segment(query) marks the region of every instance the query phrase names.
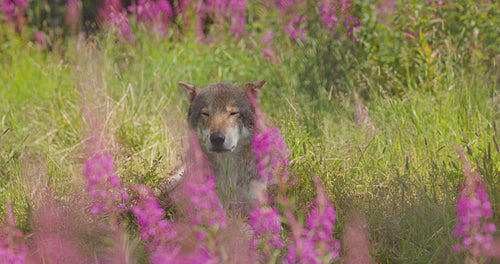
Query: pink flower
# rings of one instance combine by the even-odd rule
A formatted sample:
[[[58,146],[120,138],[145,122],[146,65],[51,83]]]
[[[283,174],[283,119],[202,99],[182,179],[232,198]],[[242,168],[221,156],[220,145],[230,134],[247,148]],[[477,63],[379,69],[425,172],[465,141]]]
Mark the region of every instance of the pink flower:
[[[26,0],[0,0],[2,1],[0,5],[2,12],[6,15],[7,21],[8,22],[14,22],[15,26],[16,26],[17,30],[22,31],[24,26],[25,20],[24,22],[25,11],[28,5],[28,1]]]
[[[114,172],[114,166],[112,158],[107,154],[96,153],[89,159],[85,161],[84,175],[88,182],[87,186],[87,190],[90,195],[95,201],[91,208],[91,213],[95,215],[105,212],[114,211],[120,211],[124,206],[119,203],[129,200],[128,194],[121,187],[119,178]]]
[[[253,95],[249,93],[250,99],[255,110],[255,114],[256,124],[254,128],[254,134],[251,141],[255,156],[255,162],[257,165],[257,169],[262,180],[268,182],[275,183],[275,176],[279,174],[282,182],[286,182],[288,178],[288,172],[284,168],[289,165],[288,157],[290,153],[289,152],[283,138],[279,133],[279,129],[275,127],[267,127],[265,123],[267,122],[265,117],[258,105]]]
[[[333,234],[334,224],[337,220],[335,209],[330,203],[325,190],[318,177],[314,175],[313,179],[315,183],[317,192],[316,205],[306,218],[306,227],[292,229],[293,237],[284,262],[289,263],[330,263],[333,259],[338,259],[340,255],[340,242],[333,238]]]
[[[130,209],[136,217],[139,227],[139,231],[141,235],[141,239],[146,243],[146,249],[149,251],[155,251],[157,247],[166,245],[166,243],[176,237],[176,232],[171,222],[164,219],[165,213],[162,207],[158,203],[157,199],[148,187],[143,185],[141,186],[134,186],[134,190],[138,193],[139,198],[137,204]]]
[[[452,233],[453,238],[461,239],[460,243],[456,244],[453,248],[455,252],[462,251],[467,251],[476,259],[480,257],[483,252],[487,252],[491,247],[493,240],[493,236],[496,231],[496,226],[488,220],[493,214],[489,197],[485,190],[482,178],[478,171],[473,169],[461,148],[457,147],[456,149],[461,159],[464,166],[464,173],[465,179],[463,188],[457,200],[457,222]]]
[[[135,14],[135,19],[139,22],[147,25],[152,26],[155,31],[163,36],[166,36],[168,26],[170,22],[170,18],[174,15],[170,3],[166,0],[150,1],[152,0],[140,0],[136,3],[128,7],[128,11]]]
[[[249,212],[249,225],[253,231],[254,237],[252,244],[257,247],[259,243],[266,255],[267,259],[271,250],[276,249],[280,249],[284,247],[284,242],[280,234],[282,228],[281,225],[280,215],[277,209],[265,205],[253,210]]]
[[[101,28],[107,27],[118,30],[123,37],[131,44],[134,42],[130,24],[126,10],[122,6],[120,0],[104,0],[102,4],[98,9],[98,23]]]
[[[189,220],[191,226],[216,226],[224,229],[226,225],[226,214],[217,195],[216,188],[215,176],[209,168],[211,167],[210,163],[200,148],[197,138],[192,131],[190,137],[191,142],[191,146],[188,157],[192,157],[192,160],[187,161],[187,165],[185,173],[182,191],[182,196],[185,200],[183,205]]]
[[[17,229],[17,224],[15,220],[14,215],[12,208],[12,203],[9,198],[6,204],[6,213],[3,225],[4,225],[0,230],[0,262],[22,264],[26,262],[27,253],[28,249],[26,245],[20,241],[23,235],[21,231]]]
[[[246,0],[231,0],[229,5],[230,11],[230,15],[232,24],[231,29],[236,38],[238,39],[242,37],[244,33],[246,25]]]
[[[300,37],[303,41],[307,40],[307,38],[305,34],[306,31],[307,33],[307,28],[305,28],[305,23],[306,25],[307,20],[305,16],[299,17],[296,13],[293,18],[287,25],[285,28],[285,33],[289,34],[290,38],[295,39],[299,38]]]
[[[66,0],[66,2],[65,6],[67,11],[66,14],[65,18],[67,23],[68,23],[74,32],[78,29],[78,24],[81,16],[82,8],[81,0]]]
[[[37,31],[35,34],[35,39],[37,43],[39,43],[42,48],[45,48],[47,44],[47,39],[45,35],[42,31]]]

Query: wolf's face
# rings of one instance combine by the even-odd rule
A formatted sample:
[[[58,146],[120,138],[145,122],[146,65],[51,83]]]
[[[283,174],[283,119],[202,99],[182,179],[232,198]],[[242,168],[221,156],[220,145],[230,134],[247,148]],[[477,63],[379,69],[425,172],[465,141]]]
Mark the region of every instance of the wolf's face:
[[[188,121],[196,133],[201,146],[203,150],[215,153],[224,153],[236,151],[239,146],[250,144],[250,140],[252,135],[252,129],[255,123],[254,116],[254,110],[248,96],[249,92],[257,96],[259,90],[266,81],[265,80],[246,84],[242,87],[231,83],[222,82],[211,84],[202,89],[192,85],[181,82],[179,83],[188,98],[190,105],[188,115]]]

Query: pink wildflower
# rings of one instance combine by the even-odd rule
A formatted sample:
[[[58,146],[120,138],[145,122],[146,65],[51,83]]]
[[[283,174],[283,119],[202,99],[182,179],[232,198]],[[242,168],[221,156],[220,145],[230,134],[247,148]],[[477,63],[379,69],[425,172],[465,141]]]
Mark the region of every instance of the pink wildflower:
[[[14,215],[12,208],[12,203],[10,199],[6,202],[6,213],[2,229],[0,229],[0,263],[6,263],[19,264],[23,264],[26,262],[27,252],[28,248],[25,244],[18,241],[22,238],[23,234],[20,230],[17,229],[17,224],[15,220]]]
[[[275,37],[275,35],[272,31],[268,29],[266,31],[262,37],[261,42],[262,40],[262,46],[264,47],[262,52],[263,56],[267,58],[272,62],[276,62],[276,46],[272,44]]]
[[[246,0],[231,0],[229,5],[231,13],[230,17],[231,17],[232,24],[231,29],[236,38],[238,39],[242,37],[244,33],[246,25]]]
[[[361,101],[360,99],[356,98],[356,102],[357,106],[355,110],[355,122],[358,126],[365,125],[369,122],[370,118],[370,116],[366,107]]]
[[[288,248],[288,251],[284,263],[329,263],[333,260],[339,258],[340,246],[340,242],[332,237],[334,225],[337,219],[335,209],[329,202],[325,191],[318,177],[314,176],[313,178],[316,185],[317,191],[316,208],[313,209],[306,218],[306,228],[292,228],[294,238]]]
[[[155,251],[157,247],[166,245],[167,241],[175,238],[176,232],[172,225],[172,223],[164,219],[165,213],[162,207],[158,203],[157,199],[148,187],[143,185],[141,186],[135,186],[134,189],[138,194],[139,198],[137,203],[131,210],[136,217],[139,227],[139,231],[141,235],[141,239],[146,243],[146,249],[149,251]]]
[[[190,153],[188,156],[193,158],[188,163],[185,173],[185,181],[183,184],[183,195],[186,199],[187,204],[183,205],[191,226],[216,226],[224,229],[226,225],[226,214],[217,195],[215,177],[212,171],[208,169],[211,165],[202,151],[200,147],[197,139],[193,132],[190,134],[191,146]]]
[[[254,128],[254,134],[252,138],[252,146],[254,150],[255,158],[255,162],[257,165],[257,169],[262,180],[274,183],[274,177],[279,174],[282,182],[286,182],[288,178],[288,172],[284,168],[289,165],[288,157],[290,153],[289,152],[283,138],[279,133],[279,129],[275,127],[266,127],[266,123],[267,121],[256,101],[253,94],[249,93],[249,97],[255,110],[255,116],[256,124]]]
[[[95,215],[106,212],[124,209],[124,204],[118,202],[129,200],[129,197],[125,190],[121,188],[119,178],[114,172],[114,166],[112,158],[107,154],[96,153],[89,159],[85,161],[84,175],[88,181],[87,190],[90,195],[95,201],[91,208],[91,213]],[[114,203],[120,203],[115,207]]]
[[[47,44],[47,39],[45,35],[42,31],[37,31],[35,34],[35,39],[37,43],[39,43],[42,48],[45,48]]]
[[[131,44],[134,42],[130,24],[126,10],[122,6],[120,0],[104,0],[102,4],[98,9],[98,20],[100,28],[107,27],[118,30],[123,37]]]
[[[140,0],[136,3],[128,7],[128,11],[135,14],[135,19],[140,22],[153,27],[155,31],[163,36],[166,36],[168,26],[170,22],[171,17],[173,17],[173,12],[170,3],[166,0],[150,1],[152,0]]]
[[[65,18],[67,23],[68,23],[72,30],[76,32],[78,28],[78,24],[81,16],[82,9],[82,5],[81,0],[66,0],[66,2],[65,6],[67,11],[66,14]]]
[[[492,222],[485,220],[492,217],[492,210],[488,195],[482,187],[477,187],[474,193],[469,194],[466,196],[461,195],[461,196],[457,201],[457,220],[458,220],[452,233],[453,237],[462,239],[461,243],[454,246],[454,251],[460,251],[467,250],[475,257],[479,257],[482,250],[486,251],[490,249],[493,239],[493,235],[496,231],[496,227]]]
[[[285,28],[285,33],[289,34],[290,38],[295,39],[300,38],[304,41],[308,40],[307,39],[305,32],[307,32],[307,28],[305,28],[305,23],[306,25],[307,20],[305,16],[300,17],[296,14],[295,14],[292,20],[289,22]]]
[[[26,0],[0,0],[2,1],[0,5],[2,12],[6,15],[7,21],[7,22],[11,22],[15,23],[17,30],[22,31],[24,26],[25,20],[24,22],[25,11],[28,6],[28,1]]]
[[[338,18],[337,13],[336,6],[334,1],[322,1],[320,5],[321,5],[320,11],[323,24],[323,28],[324,28],[331,34],[335,33],[334,32],[334,28],[338,27]]]
[[[493,241],[493,235],[496,231],[496,226],[488,220],[493,214],[489,197],[485,190],[483,181],[481,175],[475,170],[473,170],[462,149],[458,147],[456,149],[461,159],[464,166],[464,175],[465,179],[463,188],[457,200],[457,222],[451,236],[461,239],[461,243],[454,245],[454,251],[468,251],[474,259],[480,258],[482,254],[490,249]]]

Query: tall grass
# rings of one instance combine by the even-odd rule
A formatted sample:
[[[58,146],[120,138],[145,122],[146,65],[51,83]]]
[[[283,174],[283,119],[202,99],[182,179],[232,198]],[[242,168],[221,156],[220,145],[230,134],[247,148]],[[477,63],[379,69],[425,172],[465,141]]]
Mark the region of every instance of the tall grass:
[[[143,184],[154,190],[178,163],[187,143],[184,117],[187,106],[176,82],[183,81],[204,85],[221,80],[243,83],[264,78],[269,80],[263,89],[260,104],[272,123],[278,126],[291,153],[289,171],[292,185],[286,194],[297,209],[298,222],[303,222],[315,203],[316,189],[312,175],[317,175],[325,185],[326,193],[336,210],[338,219],[332,237],[351,231],[352,212],[361,211],[367,221],[359,220],[371,237],[370,254],[378,263],[462,263],[470,256],[469,252],[453,253],[453,246],[459,241],[452,236],[456,221],[456,203],[463,181],[462,162],[454,147],[460,146],[481,175],[492,206],[492,221],[498,228],[500,211],[500,126],[500,108],[498,54],[498,7],[496,3],[465,1],[429,1],[428,5],[413,1],[391,4],[386,1],[352,1],[347,14],[360,20],[362,27],[347,36],[348,27],[338,27],[333,36],[321,29],[321,11],[306,1],[297,1],[299,6],[280,10],[248,2],[245,37],[238,40],[231,38],[231,27],[231,21],[205,21],[204,40],[196,32],[196,15],[186,13],[175,18],[189,23],[170,24],[166,36],[151,34],[141,21],[129,18],[134,42],[124,41],[119,32],[108,30],[82,41],[77,35],[62,40],[47,31],[48,47],[36,42],[34,24],[28,24],[23,33],[7,22],[0,25],[0,36],[4,41],[0,47],[0,213],[8,215],[6,201],[11,199],[18,226],[24,233],[40,237],[55,231],[43,225],[42,206],[54,202],[50,210],[86,220],[77,208],[87,208],[90,204],[74,202],[84,196],[83,161],[87,156],[85,149],[95,131],[94,122],[100,123],[99,133],[104,139],[104,149],[115,161],[116,171],[124,185]],[[110,246],[104,230],[82,220],[75,229],[64,229],[59,234],[71,245],[80,243],[79,252],[95,252],[103,243]],[[124,217],[130,225],[121,243],[140,262],[147,262],[147,254],[130,217]],[[293,38],[284,27],[290,23],[297,34],[304,33],[307,39]],[[355,116],[363,106],[367,110],[363,123]],[[294,13],[308,18],[305,22],[294,21]],[[79,240],[73,242],[64,232],[73,232]],[[24,241],[37,243],[41,241],[26,235]],[[176,217],[176,210],[166,210],[167,217]],[[276,253],[268,259],[284,258],[285,253]],[[262,41],[268,27],[273,37]],[[347,252],[347,247],[340,257],[348,261]],[[51,198],[43,196],[50,189]]]

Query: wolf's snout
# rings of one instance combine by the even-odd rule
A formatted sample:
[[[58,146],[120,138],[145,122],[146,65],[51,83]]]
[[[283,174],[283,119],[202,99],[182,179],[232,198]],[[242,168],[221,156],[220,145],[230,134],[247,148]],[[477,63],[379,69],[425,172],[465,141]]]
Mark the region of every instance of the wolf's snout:
[[[219,132],[215,132],[210,135],[210,140],[213,146],[220,147],[222,147],[224,143],[225,139],[225,137],[223,133]]]

